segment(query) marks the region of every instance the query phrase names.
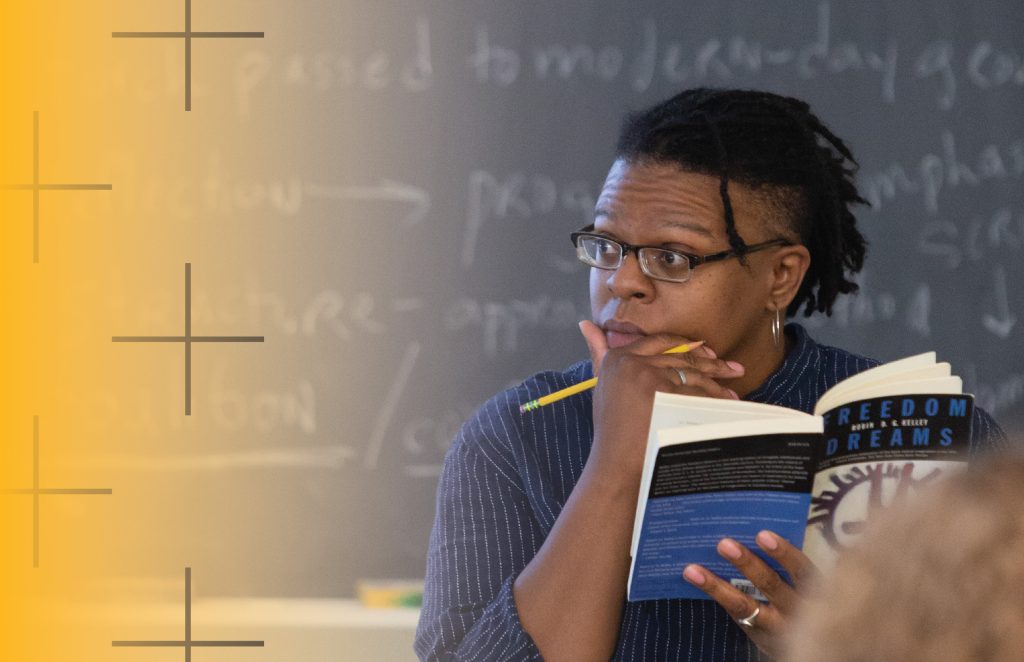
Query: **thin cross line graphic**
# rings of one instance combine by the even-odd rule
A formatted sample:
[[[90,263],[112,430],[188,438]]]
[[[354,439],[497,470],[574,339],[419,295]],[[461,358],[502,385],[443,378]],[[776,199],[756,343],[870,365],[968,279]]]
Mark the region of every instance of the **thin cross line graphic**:
[[[191,365],[192,343],[201,342],[264,342],[264,336],[192,336],[191,321],[191,263],[185,263],[185,336],[112,336],[112,342],[154,342],[161,343],[180,342],[184,344],[185,354],[185,416],[191,415]]]
[[[29,489],[10,489],[0,490],[1,494],[33,495],[33,568],[39,568],[40,508],[40,496],[45,495],[112,495],[112,489],[83,488],[44,488],[40,487],[39,416],[35,415],[33,419],[33,487]]]
[[[264,32],[222,31],[218,32],[200,31],[193,31],[191,25],[191,0],[185,0],[185,29],[181,32],[112,32],[112,38],[183,38],[185,46],[185,111],[191,111],[191,61],[192,39],[201,38],[264,38]]]
[[[260,640],[193,640],[191,634],[191,567],[185,567],[185,640],[118,640],[112,641],[112,647],[183,647],[185,652],[185,662],[191,662],[191,649],[195,647],[264,647],[264,641]]]
[[[33,194],[33,263],[39,263],[39,245],[40,226],[39,213],[40,191],[67,190],[112,190],[112,184],[45,184],[40,182],[40,142],[39,111],[33,111],[33,183],[27,184],[1,185],[0,189],[9,190],[31,190]]]

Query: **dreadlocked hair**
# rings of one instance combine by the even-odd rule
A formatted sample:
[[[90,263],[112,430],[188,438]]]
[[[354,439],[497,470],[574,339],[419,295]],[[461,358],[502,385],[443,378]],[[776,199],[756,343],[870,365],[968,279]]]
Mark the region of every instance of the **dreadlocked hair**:
[[[811,255],[810,265],[798,291],[787,310],[787,316],[795,316],[803,306],[805,317],[817,311],[830,315],[837,295],[857,292],[858,286],[851,278],[862,269],[867,243],[857,227],[851,206],[868,203],[859,194],[853,181],[858,165],[847,145],[827,128],[804,101],[767,92],[700,88],[687,90],[648,109],[626,116],[617,147],[617,157],[628,161],[673,163],[686,171],[718,177],[729,243],[744,264],[747,245],[737,231],[728,186],[731,179],[749,187],[780,214]]]

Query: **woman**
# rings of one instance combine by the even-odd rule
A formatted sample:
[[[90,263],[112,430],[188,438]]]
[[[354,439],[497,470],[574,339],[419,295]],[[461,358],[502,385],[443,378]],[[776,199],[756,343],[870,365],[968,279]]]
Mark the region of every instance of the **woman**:
[[[788,615],[799,601],[796,591],[751,552],[730,539],[719,542],[718,551],[740,568],[771,601],[763,606],[699,566],[686,567],[684,577],[715,600],[624,602],[631,533],[647,435],[646,422],[655,390],[765,402],[810,412],[822,391],[877,362],[815,343],[799,325],[780,323],[800,311],[829,313],[837,296],[857,290],[850,277],[861,268],[866,247],[850,208],[861,201],[852,180],[856,164],[847,148],[800,101],[763,92],[688,90],[627,120],[596,209],[594,226],[572,235],[580,258],[590,266],[591,319],[580,324],[592,358],[560,372],[542,372],[491,399],[467,422],[449,450],[439,487],[437,514],[428,556],[426,596],[415,647],[423,659],[511,660],[754,659],[775,652]],[[809,563],[801,552],[771,532],[760,533],[758,545],[798,579],[809,573]],[[518,405],[597,374],[600,382],[594,390],[521,416]],[[983,413],[974,422],[978,449],[1002,437]],[[686,355],[662,355],[667,348],[693,340],[707,341],[702,349]]]

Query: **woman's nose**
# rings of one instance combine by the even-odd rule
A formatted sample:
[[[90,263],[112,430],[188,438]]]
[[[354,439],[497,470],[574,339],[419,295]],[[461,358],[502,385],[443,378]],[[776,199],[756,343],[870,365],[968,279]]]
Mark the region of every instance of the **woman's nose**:
[[[642,270],[638,256],[635,251],[628,251],[623,256],[622,262],[618,268],[610,273],[607,280],[607,288],[618,298],[643,298],[649,296],[653,293],[653,282]]]

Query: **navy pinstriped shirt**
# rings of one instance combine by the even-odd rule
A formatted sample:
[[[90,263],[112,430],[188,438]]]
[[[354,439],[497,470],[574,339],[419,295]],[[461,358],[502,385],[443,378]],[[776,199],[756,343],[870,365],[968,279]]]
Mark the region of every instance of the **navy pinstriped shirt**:
[[[541,372],[490,399],[463,427],[448,452],[438,488],[436,517],[429,545],[424,602],[414,648],[422,660],[541,660],[538,650],[521,625],[512,592],[512,582],[540,548],[582,472],[592,444],[592,395],[587,391],[522,416],[518,405],[593,376],[590,361],[583,361],[562,372]],[[630,661],[667,660],[761,660],[760,652],[726,613],[711,600],[659,600],[625,604],[614,660]],[[814,342],[800,325],[789,324],[786,330],[796,341],[780,369],[745,399],[811,412],[821,393],[845,378],[878,362]],[[971,451],[1001,445],[1006,437],[988,415],[976,409]]]

